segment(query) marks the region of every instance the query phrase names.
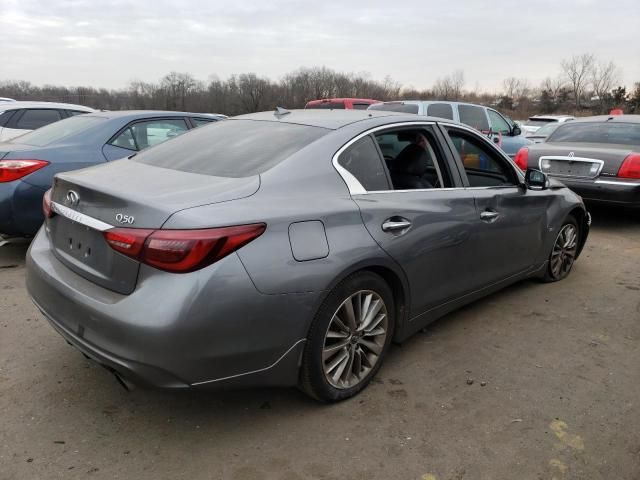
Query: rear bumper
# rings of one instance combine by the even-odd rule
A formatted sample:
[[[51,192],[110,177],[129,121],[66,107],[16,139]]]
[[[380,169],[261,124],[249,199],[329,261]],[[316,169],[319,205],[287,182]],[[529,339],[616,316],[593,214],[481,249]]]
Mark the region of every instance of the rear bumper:
[[[298,377],[298,366],[317,294],[261,295],[252,284],[237,255],[231,255],[216,264],[191,274],[169,274],[147,267],[142,267],[136,290],[131,295],[121,295],[92,283],[71,271],[52,254],[47,237],[42,229],[32,243],[27,256],[27,289],[34,302],[59,334],[83,353],[133,383],[162,388],[213,387],[235,387],[273,385],[296,385]]]
[[[640,207],[640,180],[608,178],[586,179],[572,179],[564,177],[556,177],[569,188],[581,196],[585,201],[614,204],[631,207]]]
[[[0,183],[0,234],[11,236],[33,236],[37,231],[43,221],[42,206],[42,200],[45,190],[22,181],[19,180],[11,182],[5,183]]]

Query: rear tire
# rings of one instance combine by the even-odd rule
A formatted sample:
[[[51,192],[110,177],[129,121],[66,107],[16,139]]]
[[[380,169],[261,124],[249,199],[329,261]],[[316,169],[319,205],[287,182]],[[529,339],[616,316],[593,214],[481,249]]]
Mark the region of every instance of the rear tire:
[[[553,282],[561,280],[568,276],[576,259],[581,232],[577,220],[570,214],[564,221],[553,244],[552,250],[549,256],[547,266],[543,280],[545,282]]]
[[[350,398],[365,388],[379,369],[390,345],[395,327],[395,307],[391,287],[378,275],[367,270],[353,274],[335,287],[323,302],[310,328],[302,360],[300,379],[300,388],[311,397],[324,402],[333,402]]]

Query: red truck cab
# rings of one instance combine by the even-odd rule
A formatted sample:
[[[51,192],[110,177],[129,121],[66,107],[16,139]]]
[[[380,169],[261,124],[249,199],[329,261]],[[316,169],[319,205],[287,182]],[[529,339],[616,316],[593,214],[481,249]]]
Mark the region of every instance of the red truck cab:
[[[372,104],[379,103],[382,101],[370,99],[350,98],[333,98],[329,99],[322,99],[309,101],[305,106],[305,109],[354,109],[365,110]]]

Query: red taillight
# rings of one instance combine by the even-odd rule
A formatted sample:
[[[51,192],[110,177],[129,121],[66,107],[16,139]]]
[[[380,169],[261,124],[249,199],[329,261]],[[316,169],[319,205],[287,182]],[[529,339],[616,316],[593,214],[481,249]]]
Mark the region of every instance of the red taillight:
[[[49,162],[41,160],[36,160],[27,159],[23,160],[0,160],[0,184],[17,180],[27,175],[48,165]]]
[[[51,189],[50,189],[45,192],[45,193],[43,197],[42,204],[43,213],[45,217],[46,218],[50,218],[56,213],[52,211],[51,206]]]
[[[141,262],[169,272],[180,273],[190,272],[207,266],[221,259],[245,245],[259,236],[264,232],[266,225],[262,224],[236,226],[195,230],[158,230],[115,228],[104,232],[105,239],[114,250],[136,259]]]
[[[622,164],[619,169],[617,176],[623,178],[640,179],[640,153],[630,153],[624,160]]]
[[[527,147],[524,147],[520,148],[516,155],[514,159],[514,161],[519,168],[523,171],[526,171],[528,167],[528,157],[529,151]]]

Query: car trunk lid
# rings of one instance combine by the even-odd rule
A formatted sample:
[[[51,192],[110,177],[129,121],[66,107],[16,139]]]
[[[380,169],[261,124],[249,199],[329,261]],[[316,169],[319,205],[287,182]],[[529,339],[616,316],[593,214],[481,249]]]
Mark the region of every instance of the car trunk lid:
[[[536,145],[530,149],[530,161],[534,161],[536,166],[549,175],[561,177],[595,178],[599,176],[616,176],[623,161],[633,151],[633,147],[622,145],[609,145],[581,143],[577,144],[569,143],[552,143],[548,142]]]
[[[125,160],[96,167],[56,175],[51,197],[53,210],[58,214],[47,220],[47,229],[54,253],[66,266],[85,278],[106,288],[125,294],[131,293],[135,287],[139,268],[138,262],[115,251],[107,244],[103,232],[114,227],[160,229],[170,216],[183,209],[247,197],[255,193],[259,187],[259,177],[227,178],[170,170]]]

